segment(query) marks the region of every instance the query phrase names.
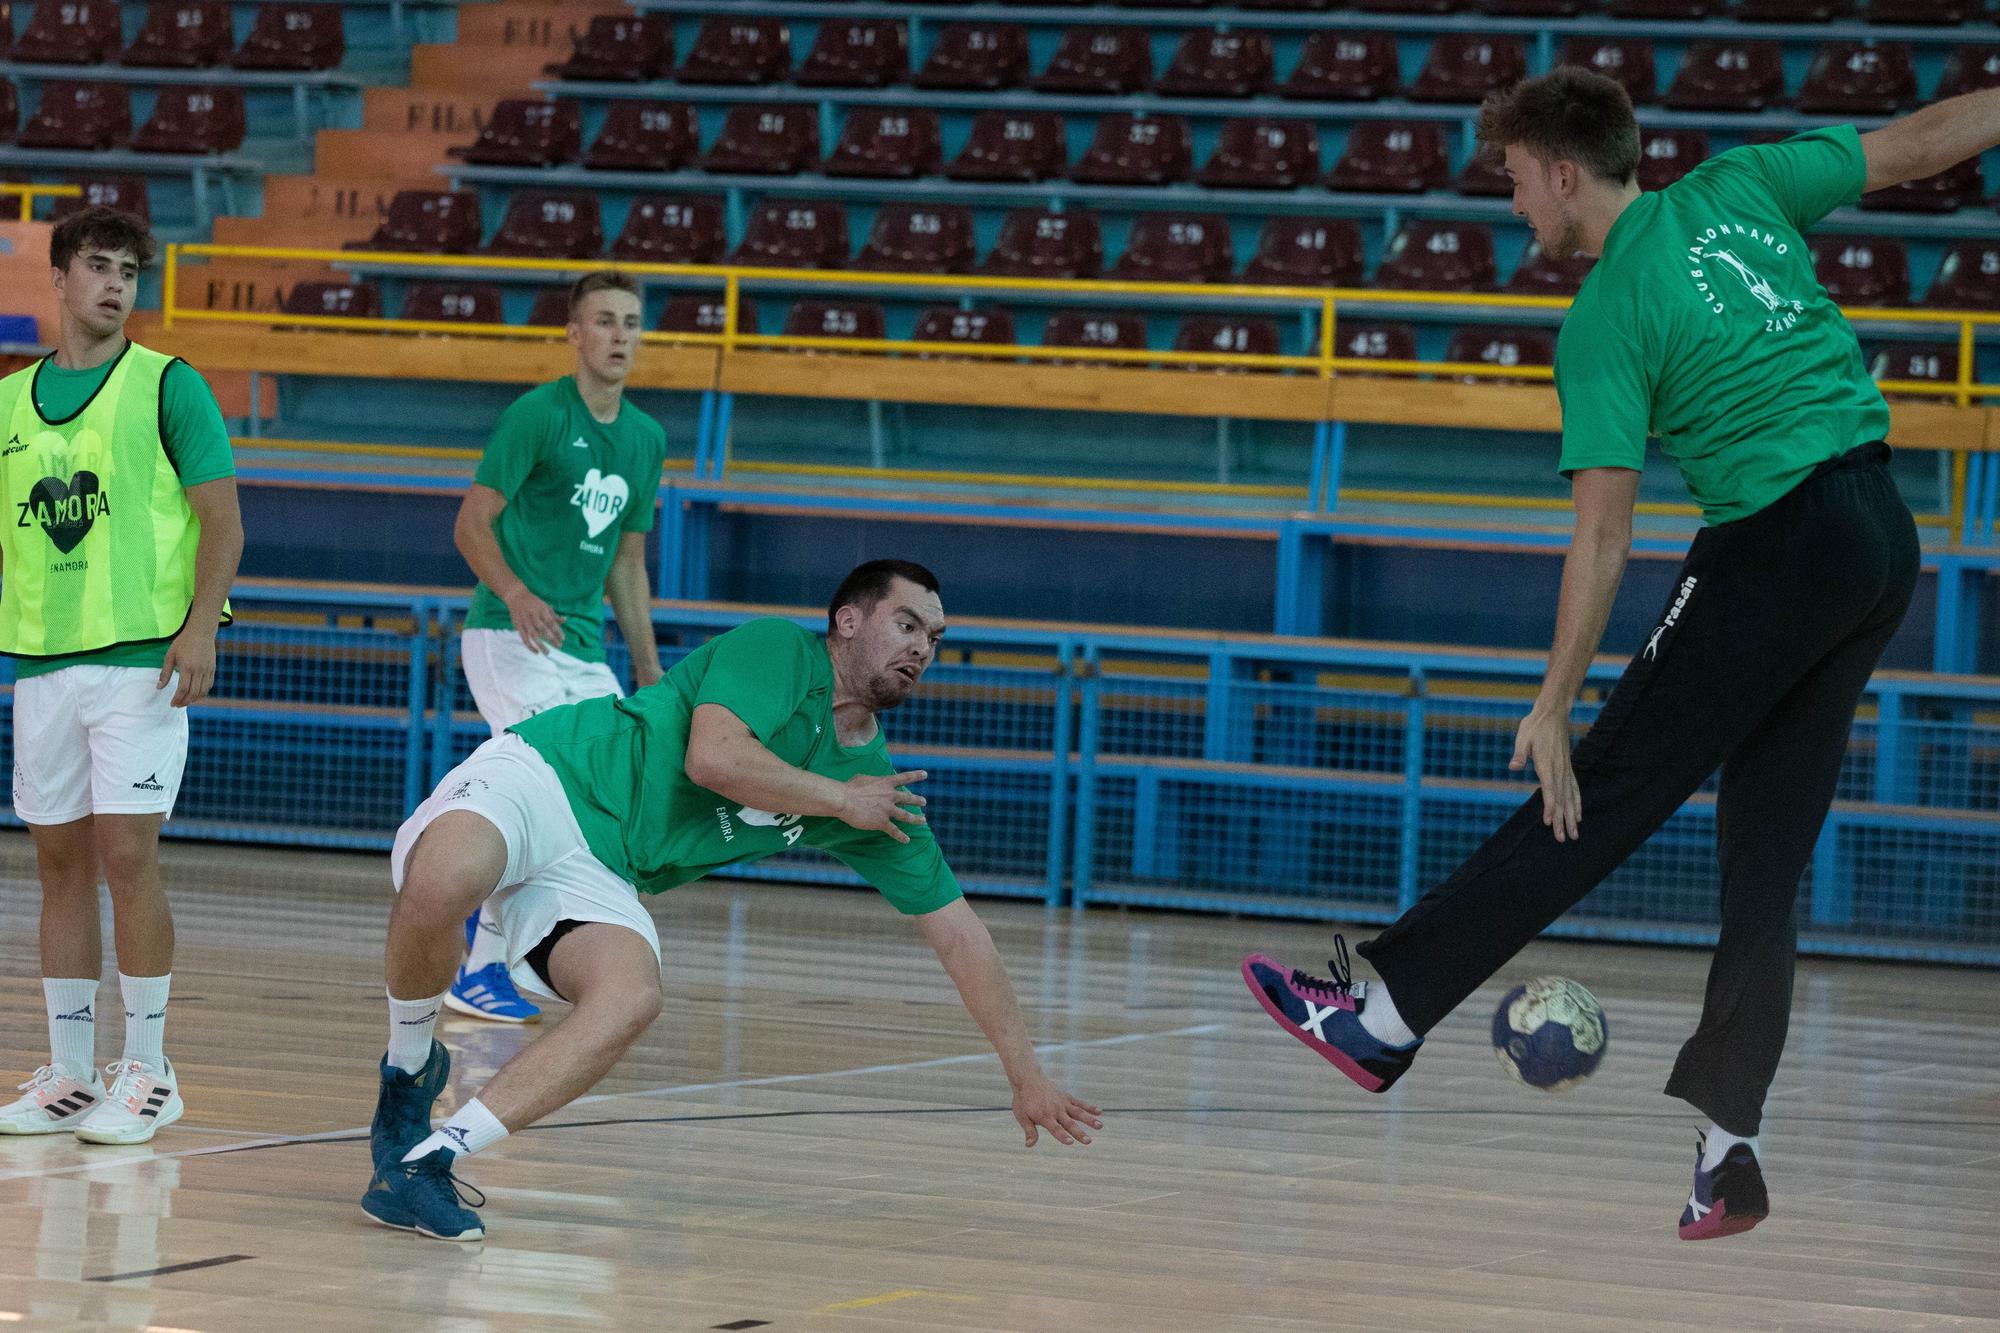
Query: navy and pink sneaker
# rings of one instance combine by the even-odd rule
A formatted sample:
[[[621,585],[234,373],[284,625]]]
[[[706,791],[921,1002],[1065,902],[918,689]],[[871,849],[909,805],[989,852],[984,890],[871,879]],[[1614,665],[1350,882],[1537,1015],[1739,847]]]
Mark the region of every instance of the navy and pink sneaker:
[[[1701,1164],[1705,1157],[1705,1136],[1698,1135],[1697,1158],[1694,1185],[1678,1225],[1682,1240],[1702,1240],[1738,1234],[1751,1229],[1770,1215],[1769,1195],[1755,1153],[1746,1143],[1733,1145],[1713,1170],[1703,1170]]]
[[[1358,1016],[1366,1005],[1366,982],[1353,982],[1344,937],[1335,935],[1335,957],[1328,962],[1333,979],[1323,979],[1283,965],[1263,954],[1250,955],[1242,964],[1242,977],[1265,1010],[1283,1029],[1323,1057],[1367,1091],[1383,1093],[1409,1068],[1422,1041],[1396,1048],[1380,1041],[1365,1030]]]

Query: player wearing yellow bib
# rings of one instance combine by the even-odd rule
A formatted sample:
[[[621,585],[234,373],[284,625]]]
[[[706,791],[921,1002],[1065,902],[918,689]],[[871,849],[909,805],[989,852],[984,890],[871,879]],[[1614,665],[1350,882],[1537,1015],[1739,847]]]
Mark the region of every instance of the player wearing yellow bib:
[[[229,440],[213,395],[187,364],[131,342],[123,331],[155,244],[138,218],[92,207],[66,218],[51,234],[51,264],[59,299],[57,348],[52,355],[0,382],[0,482],[10,506],[0,537],[0,651],[15,657],[13,808],[32,833],[42,890],[40,949],[52,1057],[0,1111],[0,1134],[73,1133],[84,1142],[142,1143],[185,1112],[175,1073],[162,1048],[175,936],[158,864],[158,834],[176,799],[187,751],[187,705],[206,697],[216,673],[215,639],[243,545]],[[107,1068],[109,1088],[94,1068],[94,1005],[103,962],[98,899],[99,870],[110,888],[117,962],[126,1020],[123,1054]]]
[[[1088,1142],[1099,1112],[1052,1083],[1039,1067],[1005,969],[987,931],[963,897],[910,788],[927,775],[895,770],[877,716],[909,698],[946,628],[934,576],[916,564],[878,560],[852,571],[832,598],[824,640],[787,620],[755,620],[711,640],[630,699],[602,697],[545,711],[488,742],[449,774],[396,835],[390,870],[399,892],[386,943],[391,1034],[371,1136],[374,1173],[362,1208],[381,1223],[453,1241],[482,1238],[481,1222],[457,1197],[453,1162],[537,1121],[590,1089],[650,1025],[662,1007],[659,939],[641,898],[801,844],[824,850],[857,872],[918,926],[1001,1059],[1029,1147],[1045,1128],[1061,1143]],[[571,1016],[519,1053],[433,1132],[429,1110],[446,1083],[450,1057],[432,1033],[457,957],[457,922],[481,902],[501,925],[507,965],[520,988],[573,1003]]]

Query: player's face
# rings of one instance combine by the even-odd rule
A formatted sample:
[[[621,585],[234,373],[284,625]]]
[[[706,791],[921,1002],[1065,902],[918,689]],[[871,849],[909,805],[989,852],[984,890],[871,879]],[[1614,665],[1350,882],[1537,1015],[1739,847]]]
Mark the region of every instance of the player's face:
[[[118,333],[129,317],[136,301],[139,269],[137,257],[128,250],[86,248],[73,256],[67,270],[54,270],[54,283],[67,315],[94,338],[106,338]]]
[[[932,661],[946,626],[938,596],[905,579],[896,578],[880,601],[855,620],[848,656],[870,708],[877,712],[898,706],[908,698]]]
[[[571,344],[577,348],[580,364],[593,377],[605,383],[623,383],[629,374],[640,343],[641,323],[641,303],[636,295],[618,290],[601,290],[589,293],[575,312],[567,331]]]
[[[1514,184],[1513,214],[1528,220],[1543,253],[1553,258],[1565,259],[1576,253],[1580,240],[1580,232],[1571,203],[1562,190],[1565,173],[1555,165],[1544,161],[1521,145],[1509,145],[1505,153],[1505,167]]]

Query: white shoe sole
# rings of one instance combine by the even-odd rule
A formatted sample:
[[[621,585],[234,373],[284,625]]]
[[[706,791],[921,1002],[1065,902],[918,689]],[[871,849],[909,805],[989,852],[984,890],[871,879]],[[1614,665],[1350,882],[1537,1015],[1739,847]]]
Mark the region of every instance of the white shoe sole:
[[[74,1131],[75,1137],[82,1142],[128,1146],[147,1142],[161,1129],[176,1123],[186,1113],[183,1103],[168,1107],[157,1117],[143,1122],[136,1130],[93,1130],[84,1125],[77,1126]]]
[[[488,1012],[462,999],[454,992],[447,992],[444,1003],[447,1008],[457,1013],[494,1022],[521,1025],[537,1021],[540,1014],[530,1017],[518,1017]]]
[[[372,1223],[383,1228],[396,1230],[451,1243],[465,1243],[483,1241],[485,1235],[483,1228],[476,1232],[470,1232],[457,1236],[444,1236],[417,1226],[406,1226],[386,1221],[363,1209],[364,1216]]]
[[[55,1134],[74,1133],[77,1127],[89,1114],[87,1110],[59,1121],[15,1123],[0,1123],[0,1136],[42,1136]]]

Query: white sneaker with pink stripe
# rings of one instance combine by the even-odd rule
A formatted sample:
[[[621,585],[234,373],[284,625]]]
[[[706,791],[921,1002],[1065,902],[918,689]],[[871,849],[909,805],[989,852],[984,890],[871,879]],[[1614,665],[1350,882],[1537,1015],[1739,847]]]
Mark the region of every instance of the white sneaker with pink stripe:
[[[161,1128],[180,1120],[186,1109],[177,1089],[177,1080],[169,1060],[161,1070],[139,1060],[119,1060],[106,1066],[105,1071],[109,1091],[100,1105],[75,1126],[76,1138],[91,1143],[127,1145],[147,1142]]]
[[[107,1093],[93,1069],[88,1083],[52,1066],[43,1066],[19,1088],[25,1095],[0,1108],[0,1135],[32,1135],[68,1132],[76,1128],[89,1113],[101,1105]]]

